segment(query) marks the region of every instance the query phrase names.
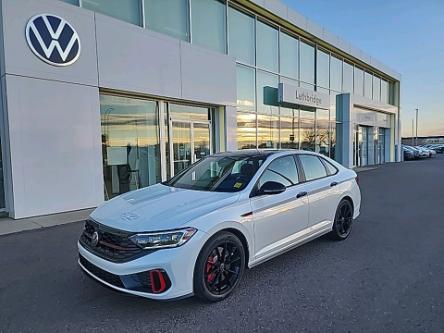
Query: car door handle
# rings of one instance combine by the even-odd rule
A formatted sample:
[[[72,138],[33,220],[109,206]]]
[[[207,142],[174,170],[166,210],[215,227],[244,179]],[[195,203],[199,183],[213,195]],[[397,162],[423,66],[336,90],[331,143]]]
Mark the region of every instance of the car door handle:
[[[332,182],[330,185],[330,187],[333,187],[338,185],[338,182]]]
[[[308,193],[304,191],[305,192],[301,192],[296,195],[296,197],[297,199],[303,197],[307,195]]]

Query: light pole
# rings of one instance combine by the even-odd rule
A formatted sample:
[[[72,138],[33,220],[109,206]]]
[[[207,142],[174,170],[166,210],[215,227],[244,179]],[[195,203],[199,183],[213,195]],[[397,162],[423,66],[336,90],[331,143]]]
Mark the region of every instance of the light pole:
[[[416,108],[416,135],[415,144],[417,147],[418,143],[418,108]]]
[[[411,127],[412,131],[410,144],[413,146],[414,146],[414,135],[415,137],[414,132],[414,123],[415,121],[413,117],[412,120],[412,129]]]

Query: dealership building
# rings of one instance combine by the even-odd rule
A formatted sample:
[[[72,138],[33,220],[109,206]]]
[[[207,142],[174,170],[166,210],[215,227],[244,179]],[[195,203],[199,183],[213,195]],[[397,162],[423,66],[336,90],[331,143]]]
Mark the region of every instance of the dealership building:
[[[0,193],[0,208],[13,219],[79,210],[94,207],[119,194],[166,180],[200,158],[215,152],[249,148],[274,148],[311,150],[327,155],[350,168],[400,161],[400,75],[378,61],[277,0],[1,0],[0,44],[1,102],[0,122],[2,179]]]

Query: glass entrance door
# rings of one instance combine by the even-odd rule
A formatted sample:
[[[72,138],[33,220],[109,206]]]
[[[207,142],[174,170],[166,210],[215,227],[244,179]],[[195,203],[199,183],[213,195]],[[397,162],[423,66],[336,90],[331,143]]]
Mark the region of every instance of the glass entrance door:
[[[358,126],[357,136],[357,140],[356,159],[357,163],[355,164],[359,167],[368,165],[368,144],[369,128],[364,126]]]
[[[381,164],[385,163],[385,128],[379,128],[378,131],[378,135],[377,152],[376,156],[377,160],[377,164]]]
[[[211,129],[210,122],[177,121],[172,120],[170,124],[171,132],[170,148],[171,154],[171,176],[174,176],[182,170],[186,168],[191,164],[212,153],[211,144]]]
[[[172,145],[171,149],[173,157],[172,158],[172,175],[176,174],[182,170],[187,167],[192,163],[191,144],[191,123],[185,122],[179,122],[173,121],[171,125],[172,131],[172,139],[171,141]]]

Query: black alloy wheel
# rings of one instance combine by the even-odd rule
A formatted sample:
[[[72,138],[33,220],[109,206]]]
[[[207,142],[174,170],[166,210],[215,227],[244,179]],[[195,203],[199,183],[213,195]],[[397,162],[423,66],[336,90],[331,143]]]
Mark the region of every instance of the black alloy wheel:
[[[234,234],[227,232],[221,232],[209,240],[202,249],[195,266],[194,283],[194,290],[196,295],[200,298],[209,301],[219,301],[228,296],[237,285],[241,279],[245,268],[245,251],[242,243]]]
[[[353,206],[349,200],[343,199],[339,204],[335,215],[335,219],[332,230],[329,235],[332,239],[337,240],[344,240],[350,235],[352,227],[353,221]]]

